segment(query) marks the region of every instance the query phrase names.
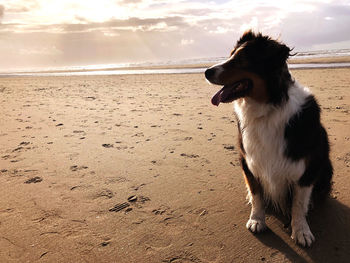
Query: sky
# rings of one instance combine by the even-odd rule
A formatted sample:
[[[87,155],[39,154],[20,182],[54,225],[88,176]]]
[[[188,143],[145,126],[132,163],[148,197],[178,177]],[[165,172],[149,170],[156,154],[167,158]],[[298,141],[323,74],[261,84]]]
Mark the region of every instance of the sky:
[[[162,61],[223,56],[227,56],[240,35],[247,29],[252,29],[279,39],[297,51],[327,49],[350,48],[350,0],[312,0],[308,1],[302,0],[206,0],[202,1],[194,0],[0,0],[0,70],[45,67],[52,67],[105,64],[151,61]]]

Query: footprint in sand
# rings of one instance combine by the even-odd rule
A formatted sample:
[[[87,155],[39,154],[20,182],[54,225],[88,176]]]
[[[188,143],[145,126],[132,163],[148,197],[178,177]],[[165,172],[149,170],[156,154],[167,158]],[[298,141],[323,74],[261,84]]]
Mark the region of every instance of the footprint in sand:
[[[139,196],[137,202],[141,203],[142,204],[143,204],[151,200],[150,198],[143,196]]]
[[[11,155],[5,155],[1,157],[3,160],[7,160],[11,158]],[[15,156],[14,155],[14,157],[15,157]]]
[[[105,181],[105,184],[122,183],[124,183],[130,181],[125,177],[120,176],[116,177],[107,177]]]
[[[189,154],[181,153],[180,156],[188,158],[198,158],[199,156],[200,155],[193,154]]]
[[[131,205],[127,202],[123,202],[125,203],[121,203],[117,204],[113,207],[108,210],[111,212],[117,212],[121,211],[126,208],[130,206]]]
[[[113,144],[102,144],[103,147],[108,148],[113,148],[114,147]]]
[[[110,243],[110,241],[103,241],[100,245],[103,247],[105,247],[109,245]]]
[[[29,179],[24,182],[25,184],[38,183],[42,181],[43,179],[41,177],[37,176],[35,177],[33,177]]]
[[[74,130],[73,133],[77,134],[84,133],[85,135],[85,131],[81,130]]]
[[[148,253],[155,252],[157,252],[171,248],[173,244],[172,243],[172,237],[165,234],[159,235],[155,235],[151,233],[144,236],[139,240],[139,244],[144,244]],[[169,262],[167,261],[161,261],[164,262]],[[171,262],[176,262],[174,261],[168,261]],[[184,261],[180,261],[178,262],[182,262]]]
[[[73,171],[83,170],[89,168],[86,166],[80,166],[74,165],[70,167],[70,170]]]
[[[231,151],[234,151],[235,149],[236,148],[232,145],[225,145],[224,143],[224,149]]]
[[[169,257],[168,257],[161,261],[164,262],[170,262],[168,263],[175,262],[203,262],[202,260],[194,255],[188,251],[184,251]]]
[[[93,199],[102,198],[100,197],[105,198],[112,199],[110,198],[114,197],[114,193],[111,190],[107,189],[103,189],[99,191],[95,194],[94,193]]]
[[[147,202],[150,201],[150,198],[143,196],[139,196],[131,195],[127,200],[127,202],[119,203],[117,204],[113,207],[108,210],[111,212],[118,212],[123,210],[126,208],[127,208],[125,211],[126,213],[132,211],[131,204],[132,206],[139,209],[143,207],[142,205]]]
[[[342,160],[347,167],[350,167],[350,152],[345,153],[343,156],[339,156],[335,159],[339,160]]]
[[[137,186],[132,186],[131,188],[136,191],[137,191],[146,185],[147,184],[143,183]]]
[[[152,213],[156,215],[162,215],[167,212],[170,208],[170,207],[162,205],[158,208],[153,210],[152,209]]]

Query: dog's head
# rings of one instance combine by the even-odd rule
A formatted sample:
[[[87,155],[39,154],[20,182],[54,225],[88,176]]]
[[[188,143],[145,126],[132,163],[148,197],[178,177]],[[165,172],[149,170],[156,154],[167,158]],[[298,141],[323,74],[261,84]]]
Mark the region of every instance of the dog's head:
[[[211,102],[215,105],[219,105],[220,102],[227,103],[243,97],[250,97],[259,102],[277,104],[281,103],[284,99],[288,99],[288,87],[291,80],[286,61],[290,55],[291,49],[285,45],[267,36],[264,36],[260,33],[256,34],[251,31],[247,31],[237,42],[228,60],[220,64],[214,65],[205,71],[205,76],[208,81],[214,84],[224,86],[221,90],[214,95]]]

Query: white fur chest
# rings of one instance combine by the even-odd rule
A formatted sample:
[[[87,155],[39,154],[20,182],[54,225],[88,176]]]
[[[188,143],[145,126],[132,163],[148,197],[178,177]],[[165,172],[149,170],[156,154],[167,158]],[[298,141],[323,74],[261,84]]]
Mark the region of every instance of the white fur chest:
[[[289,100],[283,107],[275,107],[270,105],[258,103],[249,99],[244,99],[235,101],[234,106],[235,111],[240,122],[240,126],[242,135],[242,141],[245,152],[245,159],[250,170],[253,174],[260,182],[264,190],[265,198],[270,200],[279,205],[283,206],[285,195],[291,185],[298,181],[305,169],[305,164],[303,160],[295,162],[287,158],[284,153],[286,147],[286,143],[284,135],[285,127],[291,117],[301,109],[306,97],[310,94],[308,90],[301,87],[295,83],[296,87],[290,89],[289,96]]]

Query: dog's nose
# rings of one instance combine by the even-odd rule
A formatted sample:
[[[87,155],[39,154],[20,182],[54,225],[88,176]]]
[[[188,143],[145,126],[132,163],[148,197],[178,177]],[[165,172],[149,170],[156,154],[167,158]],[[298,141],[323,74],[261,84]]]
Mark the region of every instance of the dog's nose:
[[[214,75],[215,73],[215,69],[213,68],[209,68],[205,71],[205,75],[206,79],[210,80]]]

